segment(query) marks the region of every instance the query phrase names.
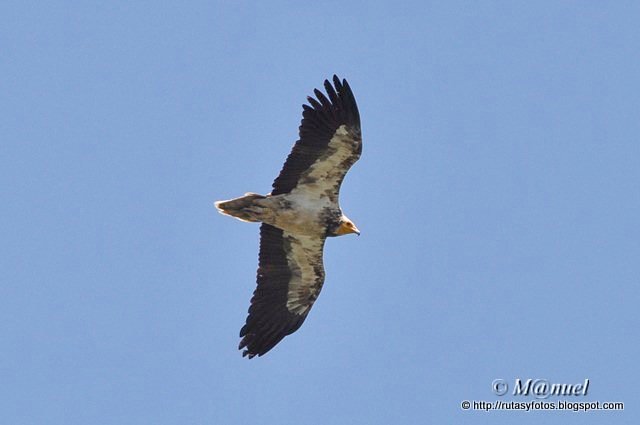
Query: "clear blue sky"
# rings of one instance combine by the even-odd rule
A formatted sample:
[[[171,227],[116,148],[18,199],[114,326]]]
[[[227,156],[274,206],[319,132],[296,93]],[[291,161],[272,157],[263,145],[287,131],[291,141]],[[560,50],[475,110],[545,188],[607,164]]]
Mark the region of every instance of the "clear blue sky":
[[[4,424],[317,424],[638,423],[640,238],[640,4],[631,1],[439,2],[68,2],[4,1],[0,9],[0,420]],[[267,193],[295,139],[305,97],[334,73],[348,79],[360,104],[365,150],[343,185],[341,206],[364,234],[329,240],[325,251],[326,285],[304,326],[263,357],[247,361],[236,349],[255,281],[259,228],[218,215],[212,203],[251,191]],[[460,410],[462,400],[497,400],[490,386],[494,379],[543,378],[563,384],[591,379],[589,394],[570,401],[625,401],[626,412],[484,412]],[[504,400],[532,401],[531,397],[504,396]]]

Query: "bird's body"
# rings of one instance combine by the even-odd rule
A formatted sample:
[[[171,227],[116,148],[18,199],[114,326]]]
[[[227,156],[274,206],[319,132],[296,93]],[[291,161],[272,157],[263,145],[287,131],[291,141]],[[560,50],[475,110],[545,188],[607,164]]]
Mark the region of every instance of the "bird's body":
[[[242,354],[251,357],[265,354],[283,338],[300,327],[320,292],[325,276],[322,259],[324,243],[327,237],[359,232],[355,225],[342,212],[338,200],[340,186],[346,173],[361,154],[360,120],[356,103],[348,83],[333,76],[334,88],[328,81],[324,83],[329,99],[315,89],[316,99],[308,97],[311,106],[303,105],[303,119],[300,128],[300,140],[296,142],[280,174],[274,182],[272,192],[266,196],[248,192],[244,197],[215,203],[221,213],[249,222],[262,222],[257,287],[252,298],[247,321],[240,333],[242,338],[239,348],[247,348]]]
[[[317,221],[318,211],[322,211],[322,215],[328,218],[338,218],[342,215],[341,210],[324,197],[311,196],[307,193],[296,192],[277,195],[261,195],[249,193],[242,197],[227,201],[221,201],[216,205],[222,214],[229,215],[246,222],[262,222],[294,234],[321,237],[326,237],[326,226],[324,222]]]

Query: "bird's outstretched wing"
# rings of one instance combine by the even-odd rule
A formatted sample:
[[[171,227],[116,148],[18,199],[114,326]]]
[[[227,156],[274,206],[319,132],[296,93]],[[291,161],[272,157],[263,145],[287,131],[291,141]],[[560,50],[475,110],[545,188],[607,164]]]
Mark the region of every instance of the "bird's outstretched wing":
[[[303,116],[299,131],[299,139],[295,144],[273,186],[272,195],[288,193],[298,187],[303,190],[329,196],[336,202],[341,184],[347,172],[361,155],[362,146],[359,111],[354,96],[346,80],[341,81],[334,75],[332,84],[326,79],[324,85],[327,96],[315,88],[314,93],[317,99],[311,97],[307,98],[310,105],[303,105]]]
[[[253,295],[246,324],[241,328],[239,349],[244,349],[243,356],[251,357],[264,355],[286,336],[294,332],[302,325],[309,311],[320,292],[324,281],[324,273],[322,257],[325,238],[292,235],[268,224],[261,224],[259,264],[257,275],[257,287]]]

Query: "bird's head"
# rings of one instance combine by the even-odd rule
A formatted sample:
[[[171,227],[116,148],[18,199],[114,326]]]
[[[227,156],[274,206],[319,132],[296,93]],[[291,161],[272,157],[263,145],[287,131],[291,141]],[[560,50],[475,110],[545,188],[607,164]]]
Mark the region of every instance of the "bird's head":
[[[345,235],[347,234],[354,233],[359,236],[360,232],[353,222],[343,214],[340,219],[339,225],[335,231],[335,236]]]

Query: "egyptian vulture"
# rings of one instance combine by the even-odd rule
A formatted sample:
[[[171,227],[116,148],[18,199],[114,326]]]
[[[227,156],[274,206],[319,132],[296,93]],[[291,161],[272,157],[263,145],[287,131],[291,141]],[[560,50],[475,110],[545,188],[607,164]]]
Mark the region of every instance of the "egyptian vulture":
[[[323,263],[323,249],[326,238],[360,232],[353,222],[344,215],[339,205],[339,190],[346,173],[361,155],[362,145],[359,111],[353,94],[348,82],[333,75],[333,85],[327,80],[323,81],[326,94],[314,89],[315,98],[307,97],[309,105],[304,105],[298,140],[294,145],[280,173],[273,183],[271,194],[265,195],[248,193],[241,197],[214,203],[219,212],[247,222],[261,222],[259,262],[257,273],[257,287],[254,291],[245,325],[241,328],[239,348],[249,358],[264,355],[286,336],[294,332],[302,325],[319,294],[325,279]]]

